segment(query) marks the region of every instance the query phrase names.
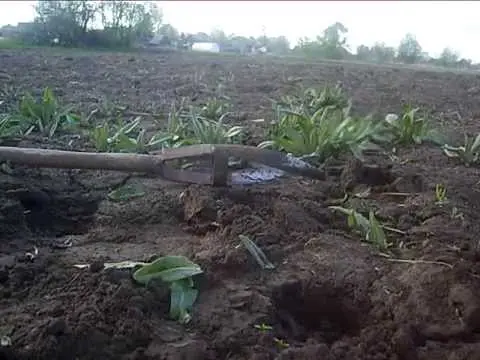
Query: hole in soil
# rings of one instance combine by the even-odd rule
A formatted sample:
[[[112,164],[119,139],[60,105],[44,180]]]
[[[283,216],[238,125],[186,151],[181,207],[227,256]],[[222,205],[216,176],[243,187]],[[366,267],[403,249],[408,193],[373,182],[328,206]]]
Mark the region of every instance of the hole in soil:
[[[12,234],[16,231],[21,233],[28,229],[34,233],[55,236],[61,236],[71,234],[81,234],[87,232],[89,224],[93,221],[93,217],[97,210],[102,197],[78,192],[70,192],[56,194],[50,193],[46,190],[29,190],[24,189],[17,191],[10,191],[8,194],[9,199],[0,206],[0,232],[7,234]]]
[[[276,322],[280,325],[284,336],[292,338],[298,341],[304,341],[315,332],[315,336],[321,336],[326,343],[333,343],[344,335],[356,335],[360,329],[360,315],[342,289],[335,288],[331,285],[325,284],[310,284],[299,281],[294,281],[281,284],[273,290],[272,298],[275,309]]]

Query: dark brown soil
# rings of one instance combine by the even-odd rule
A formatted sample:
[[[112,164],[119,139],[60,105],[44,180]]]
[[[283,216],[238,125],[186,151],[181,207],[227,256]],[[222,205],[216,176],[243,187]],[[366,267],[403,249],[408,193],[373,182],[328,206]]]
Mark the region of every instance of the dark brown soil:
[[[379,167],[372,178],[353,161],[347,163],[342,175],[323,182],[289,178],[278,184],[224,189],[173,184],[158,179],[107,172],[37,170],[14,166],[11,174],[0,174],[0,337],[11,340],[11,345],[0,347],[0,359],[116,359],[230,359],[267,360],[271,359],[458,360],[480,359],[480,268],[479,264],[480,196],[478,168],[467,168],[448,159],[437,149],[424,146],[400,151],[396,160],[368,159]],[[197,102],[214,95],[219,83],[239,111],[237,121],[271,116],[270,100],[292,90],[298,81],[306,85],[342,82],[359,111],[397,112],[404,101],[428,108],[450,134],[478,130],[480,80],[478,75],[344,64],[304,64],[290,61],[169,54],[69,54],[53,55],[25,51],[0,53],[5,94],[14,98],[18,92],[52,86],[64,101],[76,103],[83,112],[106,99],[132,111],[162,113],[173,100],[186,97]],[[127,270],[100,271],[101,265],[82,270],[73,265],[128,260],[143,260],[166,254],[188,256],[205,270],[191,322],[186,327],[168,319],[168,289],[134,285]],[[362,183],[372,187],[371,195],[349,204],[361,210],[374,208],[383,222],[405,233],[387,233],[394,246],[388,257],[350,232],[343,217],[327,208],[347,190],[361,189]],[[125,182],[142,184],[148,194],[125,203],[109,202],[105,194]],[[263,271],[239,243],[239,235],[249,235],[277,268]],[[437,205],[434,194],[437,183],[446,185],[448,202]],[[63,139],[54,142],[36,141],[36,146],[69,148]],[[272,330],[261,332],[255,325],[272,325]],[[403,196],[385,194],[393,192],[409,193]],[[34,259],[27,254],[39,249]]]

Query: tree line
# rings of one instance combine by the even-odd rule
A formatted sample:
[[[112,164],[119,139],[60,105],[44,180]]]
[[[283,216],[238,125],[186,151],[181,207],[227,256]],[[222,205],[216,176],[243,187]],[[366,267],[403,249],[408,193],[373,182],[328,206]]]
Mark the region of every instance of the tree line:
[[[150,39],[158,30],[162,20],[161,10],[152,2],[146,2],[142,3],[126,1],[83,1],[38,1],[35,7],[36,15],[32,23],[25,23],[13,34],[23,42],[32,45],[50,45],[55,44],[59,46],[72,47],[129,48],[139,41]]]
[[[154,2],[106,1],[44,1],[37,1],[36,15],[32,23],[22,24],[22,29],[2,28],[10,30],[22,42],[33,45],[54,45],[69,47],[116,48],[129,48],[141,44],[151,44],[174,48],[189,48],[193,42],[216,42],[222,52],[249,53],[259,50],[276,55],[299,55],[313,58],[337,60],[358,60],[368,62],[383,63],[429,64],[450,67],[464,68],[473,66],[471,60],[460,58],[459,54],[446,47],[438,58],[433,58],[426,53],[413,34],[407,34],[396,48],[382,43],[377,43],[372,46],[360,45],[353,52],[347,45],[347,29],[344,24],[337,22],[327,27],[320,35],[313,39],[302,38],[293,49],[285,36],[271,37],[264,35],[257,37],[246,37],[232,34],[228,35],[219,28],[209,34],[205,33],[187,34],[179,32],[174,26],[162,22],[162,12]]]
[[[355,53],[351,52],[346,45],[348,29],[342,23],[336,22],[325,29],[322,34],[314,39],[303,38],[299,43],[292,51],[308,56],[336,60],[357,60],[369,62],[382,63],[427,64],[449,67],[467,68],[472,66],[472,60],[461,58],[459,54],[450,48],[446,47],[442,52],[438,58],[430,57],[422,48],[419,42],[413,34],[407,33],[400,43],[397,48],[378,42],[371,46],[362,45],[358,46]]]

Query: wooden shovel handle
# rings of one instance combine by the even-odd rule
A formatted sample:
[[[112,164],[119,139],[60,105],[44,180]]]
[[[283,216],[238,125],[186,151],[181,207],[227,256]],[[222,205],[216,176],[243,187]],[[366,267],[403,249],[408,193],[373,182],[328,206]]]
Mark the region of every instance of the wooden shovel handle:
[[[0,147],[0,161],[8,161],[34,167],[78,169],[90,169],[152,173],[169,180],[178,182],[217,185],[227,185],[229,177],[228,158],[234,157],[279,169],[289,173],[317,179],[325,179],[325,173],[315,168],[307,168],[296,165],[292,159],[279,152],[250,146],[236,145],[218,145],[202,144],[173,149],[168,149],[150,154],[96,153],[13,147]],[[173,169],[164,163],[169,160],[192,158],[205,158],[209,156],[212,160],[212,174]]]
[[[6,147],[0,147],[0,161],[8,161],[33,167],[46,168],[88,169],[151,173],[172,181],[184,183],[188,183],[203,184],[207,185],[212,184],[212,178],[211,174],[205,173],[195,173],[185,170],[179,170],[172,168],[164,163],[166,159],[173,159],[182,158],[185,153],[182,151],[177,157],[174,150],[163,155],[156,155],[112,153],[96,153],[54,150],[30,148]]]

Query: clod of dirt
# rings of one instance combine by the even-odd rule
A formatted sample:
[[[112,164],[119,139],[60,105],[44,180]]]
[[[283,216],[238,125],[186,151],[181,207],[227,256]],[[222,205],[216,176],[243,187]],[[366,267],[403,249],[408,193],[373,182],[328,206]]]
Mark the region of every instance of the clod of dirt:
[[[212,194],[211,189],[198,186],[190,186],[181,194],[181,200],[184,205],[184,216],[186,221],[191,222],[195,222],[216,221],[218,208],[217,204]]]
[[[422,192],[426,190],[426,186],[424,178],[418,174],[403,174],[396,179],[391,185],[391,189],[388,190],[398,192],[405,193],[417,193]]]
[[[406,210],[402,207],[401,207],[396,204],[387,204],[379,209],[376,213],[377,218],[382,219],[389,220],[393,220],[398,218],[404,214]]]
[[[372,186],[381,186],[391,184],[395,179],[391,172],[391,166],[375,165],[368,165],[355,158],[347,162],[340,176],[340,185],[343,191],[348,192],[352,190],[356,185],[360,184]]]
[[[323,231],[321,224],[315,219],[307,214],[302,207],[286,199],[280,199],[273,202],[273,213],[275,218],[278,222],[279,227],[284,229],[286,233],[293,233],[299,231],[317,233]]]
[[[410,234],[434,236],[435,238],[435,242],[439,242],[441,241],[447,243],[454,239],[458,240],[460,239],[464,239],[466,235],[462,227],[452,226],[455,223],[450,219],[444,216],[438,215],[427,219],[417,226],[412,227],[409,231]]]
[[[319,359],[326,360],[330,359],[329,353],[330,353],[329,349],[327,344],[314,344],[296,348],[294,347],[283,350],[274,360],[285,360],[308,359]]]
[[[450,289],[449,298],[449,303],[456,311],[459,317],[467,329],[473,332],[480,330],[480,297],[474,294],[471,287],[468,287],[462,284],[456,284]]]
[[[140,226],[150,224],[177,224],[183,218],[183,207],[179,198],[180,191],[176,189],[169,190],[161,181],[143,179],[141,186],[146,194],[129,200],[117,202],[108,200],[103,201],[99,204],[99,208],[95,216],[95,223],[98,225],[124,228],[131,225]]]
[[[425,340],[419,333],[415,327],[411,326],[401,326],[395,333],[392,338],[393,348],[400,360],[417,360],[418,356],[416,346],[424,346]]]
[[[152,342],[146,350],[144,355],[152,359],[184,360],[202,360],[208,358],[207,344],[203,341],[199,340],[185,339],[180,341],[166,344],[164,343],[158,343]]]

